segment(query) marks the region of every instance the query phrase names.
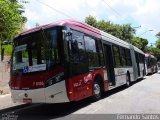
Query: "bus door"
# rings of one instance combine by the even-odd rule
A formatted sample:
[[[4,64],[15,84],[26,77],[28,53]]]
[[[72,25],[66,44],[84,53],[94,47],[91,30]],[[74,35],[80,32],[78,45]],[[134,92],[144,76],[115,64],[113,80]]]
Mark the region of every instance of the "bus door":
[[[138,70],[137,66],[135,53],[133,45],[129,45],[130,49],[131,57],[132,62],[133,72],[134,80],[137,80],[138,76]]]
[[[138,71],[138,77],[140,77],[140,69],[139,60],[139,56],[137,52],[136,53],[136,60]]]
[[[115,76],[114,71],[113,56],[112,49],[111,45],[107,44],[104,44],[104,48],[105,58],[105,62],[107,70],[108,79],[109,81],[109,85],[115,85]]]

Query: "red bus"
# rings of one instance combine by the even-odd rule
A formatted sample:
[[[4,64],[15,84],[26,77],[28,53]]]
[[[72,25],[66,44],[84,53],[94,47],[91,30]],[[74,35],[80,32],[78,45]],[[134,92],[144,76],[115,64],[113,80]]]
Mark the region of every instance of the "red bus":
[[[144,54],[142,51],[126,42],[115,37],[91,26],[74,20],[66,20],[42,26],[37,27],[29,30],[22,33],[14,39],[14,46],[12,58],[11,63],[11,78],[9,84],[10,85],[12,98],[14,102],[35,103],[57,103],[75,101],[77,101],[90,97],[92,97],[94,101],[100,99],[103,92],[110,90],[119,86],[124,85],[130,86],[131,82],[135,81],[139,78],[143,78],[144,74]]]

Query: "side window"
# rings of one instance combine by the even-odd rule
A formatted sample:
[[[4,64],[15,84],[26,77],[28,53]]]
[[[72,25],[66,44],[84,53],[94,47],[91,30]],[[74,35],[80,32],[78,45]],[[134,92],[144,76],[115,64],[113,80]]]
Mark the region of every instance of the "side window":
[[[131,56],[130,51],[129,49],[126,49],[126,54],[127,66],[132,66]]]
[[[84,34],[80,32],[73,30],[72,31],[72,37],[71,48],[70,53],[71,51],[70,61],[71,59],[71,65],[70,70],[71,68],[71,73],[74,77],[74,75],[78,75],[88,72],[87,61],[85,48],[84,41],[83,36],[84,38]]]
[[[104,66],[104,59],[102,47],[102,43],[99,39],[97,42],[98,50],[99,60],[100,66]]]
[[[126,49],[121,47],[120,50],[121,48],[121,61],[123,66],[127,66],[126,57],[125,50]]]
[[[45,32],[46,37],[49,41],[49,43],[50,53],[45,52],[44,50],[43,54],[44,52],[49,59],[49,65],[50,67],[55,65],[56,64],[60,63],[60,56],[58,46],[57,40],[58,38],[57,34],[58,34],[56,29],[54,28],[49,28],[51,29],[47,29]]]
[[[113,46],[114,57],[115,63],[115,67],[120,67],[121,65],[120,59],[119,48],[118,46]]]
[[[144,55],[143,54],[139,54],[140,59],[140,63],[144,63]]]
[[[139,58],[140,60],[139,56],[140,55],[136,52],[135,51],[136,58],[136,62],[139,63]]]
[[[99,65],[98,52],[97,54],[98,50],[97,52],[96,42],[95,39],[92,38],[87,36],[84,36],[86,51],[88,56],[89,66],[89,67],[93,68],[91,67],[95,67],[99,66]]]
[[[48,42],[48,40],[46,41],[43,40],[43,36],[39,33],[37,33],[33,35],[28,38],[30,40],[27,45],[27,50],[28,48],[29,56],[27,57],[30,57],[29,64],[30,66],[39,64],[43,64],[46,63],[47,57],[46,52],[47,54],[48,48],[48,47],[46,43]]]
[[[84,62],[86,60],[85,55],[86,57],[85,52],[85,50],[83,37],[83,33],[73,30],[72,31],[72,36],[71,51],[72,55],[71,58],[72,62],[77,62],[75,63]]]

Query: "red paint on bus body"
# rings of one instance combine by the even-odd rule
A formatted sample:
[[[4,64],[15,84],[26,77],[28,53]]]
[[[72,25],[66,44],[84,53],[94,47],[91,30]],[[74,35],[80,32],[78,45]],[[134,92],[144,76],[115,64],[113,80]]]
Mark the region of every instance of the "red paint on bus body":
[[[22,35],[23,35],[31,33],[37,31],[41,29],[44,29],[49,28],[55,26],[67,26],[74,29],[79,31],[84,32],[87,34],[94,36],[98,38],[101,38],[101,34],[99,29],[98,31],[98,29],[91,26],[85,23],[84,23],[74,20],[70,19],[72,20],[66,20],[52,23],[36,27],[23,32],[24,33],[19,34]]]
[[[10,84],[11,89],[15,89],[19,90],[26,89],[33,89],[44,88],[45,86],[45,82],[49,79],[58,74],[64,72],[64,67],[59,66],[57,67],[56,67],[48,71],[43,71],[39,72],[31,73],[24,75],[15,75],[17,76],[11,75],[11,79]]]
[[[104,74],[103,69],[98,69],[100,70],[96,70],[92,72],[90,72],[80,75],[72,77],[68,80],[66,81],[67,91],[68,97],[70,101],[78,101],[91,96],[93,95],[93,83],[97,76],[97,75],[103,79],[100,80],[102,80],[104,91],[107,91],[108,89],[108,81],[104,81],[104,76],[103,78]]]
[[[72,101],[77,101],[88,97],[92,95],[92,77],[91,73],[84,73],[86,74],[79,75],[69,78],[70,79],[66,81],[67,92],[69,100]],[[88,76],[90,75],[90,77],[86,77]]]

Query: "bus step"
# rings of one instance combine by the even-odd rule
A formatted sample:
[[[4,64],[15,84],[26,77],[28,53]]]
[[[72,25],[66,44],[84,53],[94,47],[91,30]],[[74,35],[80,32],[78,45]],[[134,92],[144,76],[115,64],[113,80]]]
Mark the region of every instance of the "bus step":
[[[115,88],[117,86],[110,85],[109,88],[109,90],[111,90]]]

